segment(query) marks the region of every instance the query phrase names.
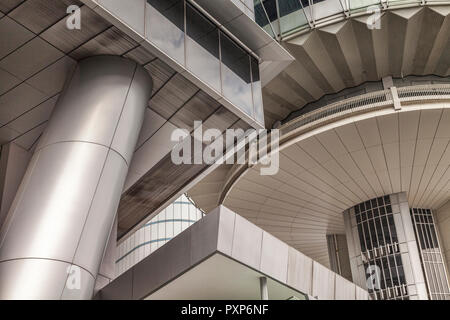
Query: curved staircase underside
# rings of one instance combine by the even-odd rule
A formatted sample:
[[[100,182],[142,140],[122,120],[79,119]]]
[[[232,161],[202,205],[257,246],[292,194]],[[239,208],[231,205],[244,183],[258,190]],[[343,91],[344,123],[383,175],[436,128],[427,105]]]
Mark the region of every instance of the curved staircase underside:
[[[368,81],[377,81],[387,76],[400,77],[411,75],[425,75],[450,76],[450,6],[425,6],[384,11],[380,19],[380,29],[371,29],[367,26],[368,16],[355,17],[300,35],[282,41],[282,45],[297,59],[264,87],[263,92],[266,126],[270,128],[276,121],[284,119],[292,112],[300,109],[310,102],[316,101],[325,95],[335,93],[347,88],[356,86]]]

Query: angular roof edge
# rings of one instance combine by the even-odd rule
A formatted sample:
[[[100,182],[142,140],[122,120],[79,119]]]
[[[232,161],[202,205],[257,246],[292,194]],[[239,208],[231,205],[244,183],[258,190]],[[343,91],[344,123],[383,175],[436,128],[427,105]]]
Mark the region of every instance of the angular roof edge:
[[[280,240],[224,206],[219,206],[193,225],[172,239],[166,244],[119,276],[97,293],[96,299],[144,299],[213,255],[217,253],[234,260],[249,268],[261,273],[283,285],[310,296],[316,296],[320,299],[350,299],[365,300],[369,298],[366,290],[347,280]]]

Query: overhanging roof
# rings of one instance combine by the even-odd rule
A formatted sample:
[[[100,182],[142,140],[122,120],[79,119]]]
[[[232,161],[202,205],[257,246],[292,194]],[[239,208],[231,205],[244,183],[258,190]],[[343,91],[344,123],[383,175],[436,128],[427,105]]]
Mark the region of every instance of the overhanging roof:
[[[173,239],[114,280],[97,294],[97,299],[258,299],[259,276],[269,277],[269,299],[287,299],[293,296],[309,295],[322,299],[368,299],[368,293],[364,290],[304,255],[225,207],[221,206],[217,208]]]
[[[368,14],[343,18],[338,22],[313,29],[306,33],[293,35],[282,40],[282,45],[297,59],[263,88],[263,92],[266,126],[271,127],[276,121],[285,119],[287,115],[326,95],[338,92],[346,88],[351,88],[368,81],[378,81],[387,76],[400,77],[411,75],[431,75],[446,76],[450,75],[450,2],[441,2],[439,6],[428,0],[425,5],[417,3],[408,8],[389,7],[381,12],[380,23],[381,28],[368,28],[367,22],[372,16]],[[326,5],[326,0],[316,5]]]
[[[372,107],[362,105],[351,112],[342,111],[338,113],[295,129],[295,120],[281,127],[283,141],[280,148],[280,170],[275,176],[260,176],[259,166],[250,167],[242,166],[243,170],[238,170],[235,178],[230,177],[231,168],[221,168],[189,191],[189,196],[202,208],[207,211],[218,204],[223,204],[285,242],[325,265],[329,265],[326,238],[326,234],[345,234],[342,212],[358,203],[384,195],[399,192],[407,192],[409,205],[413,207],[437,209],[448,201],[450,180],[450,87],[444,90],[446,95],[434,96],[435,89],[429,86],[430,97],[410,97],[414,89],[402,88],[399,94],[404,96],[401,109],[396,111],[391,103],[371,103]],[[416,92],[424,95],[427,90],[423,87]],[[409,94],[403,94],[402,89],[408,90]],[[297,129],[297,134],[288,135]]]

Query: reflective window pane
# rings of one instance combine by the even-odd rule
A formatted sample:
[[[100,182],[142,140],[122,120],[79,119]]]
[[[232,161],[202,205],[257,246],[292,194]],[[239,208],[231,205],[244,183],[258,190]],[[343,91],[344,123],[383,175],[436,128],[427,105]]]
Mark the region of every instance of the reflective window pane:
[[[300,27],[308,26],[308,22],[307,17],[304,10],[300,8],[298,10],[287,13],[284,15],[280,17],[280,23],[281,33],[286,33]],[[280,10],[280,14],[281,16],[281,12]]]
[[[147,0],[148,6],[147,5],[146,19],[147,23],[146,30],[146,37],[161,50],[168,54],[171,58],[184,65],[184,1],[180,0]]]
[[[294,12],[302,9],[302,5],[303,5],[303,7],[309,6],[309,1],[307,0],[282,0],[284,1],[279,1],[279,7],[280,17],[282,17]],[[300,4],[300,1],[301,1],[302,4]]]
[[[367,7],[381,3],[380,2],[380,0],[350,0],[350,9],[353,10]]]
[[[274,21],[278,19],[277,8],[276,0],[262,0],[262,2],[265,8],[270,21]]]
[[[218,28],[194,9],[191,5],[187,5],[186,12],[187,18],[186,35],[187,33],[186,54],[186,67],[206,83],[215,89],[220,93],[220,76],[219,37]]]
[[[259,64],[257,60],[253,57],[251,57],[252,79],[253,101],[254,106],[255,118],[260,124],[264,125],[264,112],[263,107],[261,83],[259,69]]]
[[[343,8],[340,0],[329,0],[325,1],[314,1],[313,13],[314,15],[315,20],[317,20],[329,17],[342,12]]]
[[[275,35],[273,32],[272,28],[265,12],[260,1],[261,0],[255,0],[255,21],[268,33],[273,37],[275,37]]]
[[[253,117],[252,92],[250,74],[250,62],[249,55],[241,48],[225,35],[221,32],[222,73],[222,93],[227,99],[247,114]]]

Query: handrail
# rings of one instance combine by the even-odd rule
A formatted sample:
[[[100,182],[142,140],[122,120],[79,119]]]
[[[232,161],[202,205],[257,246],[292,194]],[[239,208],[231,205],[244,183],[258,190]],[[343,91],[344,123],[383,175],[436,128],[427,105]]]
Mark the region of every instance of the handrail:
[[[347,115],[353,115],[356,113],[368,112],[386,108],[394,108],[394,97],[391,89],[371,92],[363,95],[342,100],[317,109],[293,119],[281,126],[280,139],[280,143],[279,147],[281,147],[301,133],[313,127],[317,127],[337,118],[343,118]],[[396,87],[397,95],[396,99],[405,106],[412,103],[427,100],[431,101],[450,100],[450,84],[430,84],[424,85]],[[232,187],[239,179],[250,167],[247,162],[244,164],[235,164],[230,170],[227,176],[219,197],[219,203],[222,203],[225,198]]]
[[[363,111],[368,109],[373,110],[393,105],[394,102],[390,88],[389,89],[368,93],[363,95],[342,100],[304,114],[287,122],[280,128],[282,137],[291,132],[300,128],[309,127],[327,120],[342,116],[346,114]],[[398,98],[401,103],[407,103],[419,100],[450,99],[450,84],[430,84],[426,85],[422,85],[402,87],[397,88]]]

